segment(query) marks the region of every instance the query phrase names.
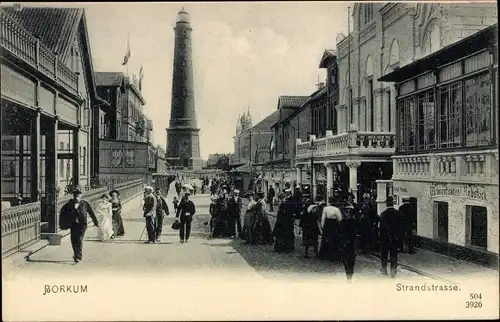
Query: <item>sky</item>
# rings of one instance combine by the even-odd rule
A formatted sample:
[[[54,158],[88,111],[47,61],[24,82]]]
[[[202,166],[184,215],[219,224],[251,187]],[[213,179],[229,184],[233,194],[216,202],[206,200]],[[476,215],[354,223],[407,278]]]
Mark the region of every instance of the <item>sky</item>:
[[[128,71],[122,64],[127,44],[127,38],[130,33],[131,56],[128,68],[129,74],[138,74],[143,65],[144,76],[142,93],[146,101],[145,114],[153,120],[153,143],[165,147],[170,114],[174,41],[174,28],[178,11],[183,7],[189,13],[192,29],[192,42],[197,123],[200,128],[200,156],[206,160],[211,153],[232,153],[234,149],[233,139],[239,114],[250,110],[254,126],[277,108],[278,97],[282,95],[309,95],[315,91],[318,78],[324,83],[325,71],[318,68],[324,49],[335,49],[337,33],[347,34],[347,7],[353,3],[341,2],[305,2],[279,2],[161,3],[47,3],[43,4],[58,7],[85,7],[94,69],[101,72]]]

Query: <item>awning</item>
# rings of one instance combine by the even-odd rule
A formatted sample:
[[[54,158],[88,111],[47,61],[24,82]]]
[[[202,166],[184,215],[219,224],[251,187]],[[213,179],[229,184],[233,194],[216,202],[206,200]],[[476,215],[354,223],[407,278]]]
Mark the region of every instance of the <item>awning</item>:
[[[251,173],[251,169],[249,163],[242,165],[230,171],[231,172],[249,173]]]

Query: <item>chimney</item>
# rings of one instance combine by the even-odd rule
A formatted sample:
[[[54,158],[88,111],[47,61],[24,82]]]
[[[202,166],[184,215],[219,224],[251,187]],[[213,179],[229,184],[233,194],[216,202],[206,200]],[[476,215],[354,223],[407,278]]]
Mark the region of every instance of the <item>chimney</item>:
[[[22,4],[20,3],[15,3],[14,5],[13,3],[13,8],[17,11],[21,11],[22,9]]]

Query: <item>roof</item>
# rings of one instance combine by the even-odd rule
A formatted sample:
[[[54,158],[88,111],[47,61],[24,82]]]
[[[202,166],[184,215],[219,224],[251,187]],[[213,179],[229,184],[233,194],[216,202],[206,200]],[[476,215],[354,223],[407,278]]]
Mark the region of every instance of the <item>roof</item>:
[[[121,72],[95,72],[95,77],[96,85],[99,86],[114,86],[118,87],[124,85],[124,74]]]
[[[326,49],[323,54],[322,59],[321,57],[319,68],[327,68],[332,60],[335,60],[337,55],[337,51],[332,49]]]
[[[250,163],[246,163],[230,171],[233,172],[250,173],[251,173],[251,168],[249,164]]]
[[[464,38],[459,41],[454,43],[409,64],[395,70],[394,71],[379,78],[378,81],[387,82],[400,82],[434,69],[435,67],[442,66],[477,52],[482,49],[484,49],[493,44],[497,44],[498,32],[498,24],[494,24],[468,37]]]
[[[37,7],[24,7],[20,10],[13,7],[5,6],[1,8],[11,17],[19,23],[33,35],[39,37],[40,41],[48,47],[51,51],[56,52],[60,55],[61,60],[66,61],[69,56],[72,43],[82,17],[84,10],[80,8],[59,8]]]
[[[249,130],[252,131],[265,131],[269,130],[272,124],[275,123],[279,116],[279,112],[280,111],[276,110],[254,126]]]
[[[298,108],[302,106],[309,98],[309,96],[280,96],[278,100],[278,108],[282,107],[283,108]]]

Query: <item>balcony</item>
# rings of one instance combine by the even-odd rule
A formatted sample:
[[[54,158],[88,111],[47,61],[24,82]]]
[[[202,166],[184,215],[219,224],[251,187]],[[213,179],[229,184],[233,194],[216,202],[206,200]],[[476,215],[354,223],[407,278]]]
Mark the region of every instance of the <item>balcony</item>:
[[[329,157],[353,155],[384,156],[392,156],[395,151],[394,140],[395,142],[395,132],[360,132],[356,130],[351,130],[346,133],[342,133],[334,136],[331,131],[327,131],[326,137],[317,139],[313,136],[314,145],[316,148],[314,151],[314,157]],[[296,145],[296,159],[307,158],[311,158],[310,142],[303,142],[298,138]]]
[[[393,180],[403,179],[405,180],[420,181],[418,180],[429,181],[464,182],[485,184],[490,183],[498,183],[498,150],[484,150],[480,151],[463,151],[426,154],[422,154],[410,156],[406,155],[393,156],[394,166],[394,171]]]
[[[58,58],[57,54],[53,53],[42,43],[28,31],[14,20],[6,13],[0,9],[0,42],[2,49],[21,60],[57,83],[62,87],[72,94],[77,95],[78,91],[78,75],[72,71]]]

